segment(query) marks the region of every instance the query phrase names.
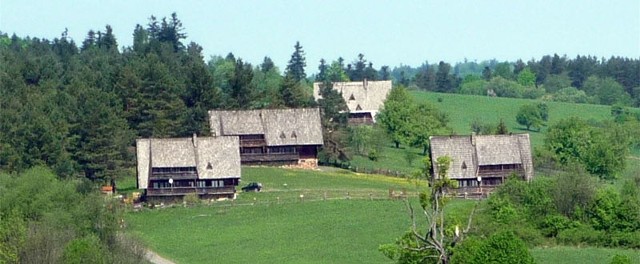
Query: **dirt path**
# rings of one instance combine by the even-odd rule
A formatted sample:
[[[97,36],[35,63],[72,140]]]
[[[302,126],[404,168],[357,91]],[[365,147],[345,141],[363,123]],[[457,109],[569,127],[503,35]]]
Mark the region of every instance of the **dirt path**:
[[[148,249],[147,249],[145,258],[152,263],[157,264],[175,264],[174,262],[164,258],[160,256],[156,253]]]

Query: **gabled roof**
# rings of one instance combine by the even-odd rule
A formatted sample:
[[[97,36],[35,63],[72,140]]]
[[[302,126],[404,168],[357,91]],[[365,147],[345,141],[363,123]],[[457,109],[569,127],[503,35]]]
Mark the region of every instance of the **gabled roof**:
[[[148,179],[152,168],[195,167],[198,175],[198,179],[240,178],[240,168],[239,141],[238,137],[194,137],[190,138],[165,138],[139,139],[136,141],[138,180],[138,186],[142,189],[146,189],[148,184]]]
[[[447,176],[452,179],[475,178],[478,166],[489,165],[516,164],[521,164],[525,172],[525,177],[527,180],[532,178],[533,174],[533,168],[530,142],[528,134],[514,134],[510,135],[487,135],[455,136],[434,136],[430,137],[432,163],[435,176],[438,173],[435,165],[438,158],[444,156],[448,156],[452,158],[452,163]]]
[[[365,80],[361,82],[333,82],[333,89],[334,89],[341,93],[347,105],[350,112],[368,112],[377,113],[383,105],[386,98],[392,88],[392,81],[369,81]],[[313,93],[315,100],[321,99],[320,92],[320,85],[323,83],[315,82],[313,88]]]
[[[299,109],[274,109],[231,111],[223,111],[213,110],[209,111],[211,131],[212,135],[221,136],[264,135],[267,146],[306,145],[323,145],[322,129],[320,119],[320,112],[318,108],[301,108]]]

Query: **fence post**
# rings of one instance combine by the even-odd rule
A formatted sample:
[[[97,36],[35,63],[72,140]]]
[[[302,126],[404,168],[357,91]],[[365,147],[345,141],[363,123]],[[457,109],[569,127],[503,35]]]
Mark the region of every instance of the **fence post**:
[[[350,199],[350,195],[348,191],[346,194],[346,199],[349,200]]]
[[[369,197],[371,201],[373,200],[372,193],[369,193]]]
[[[323,201],[326,201],[327,199],[327,193],[328,192],[324,191],[323,196]]]
[[[303,201],[304,203],[304,195],[303,194],[299,194],[301,195],[299,196],[302,203]]]
[[[276,199],[277,199],[277,204],[280,204],[280,198],[278,195]]]

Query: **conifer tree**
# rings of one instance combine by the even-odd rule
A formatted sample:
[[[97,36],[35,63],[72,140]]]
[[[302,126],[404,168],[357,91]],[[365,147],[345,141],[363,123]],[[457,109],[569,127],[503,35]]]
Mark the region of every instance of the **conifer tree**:
[[[296,42],[295,47],[294,45],[295,50],[290,59],[286,69],[286,73],[292,76],[295,81],[300,81],[306,78],[304,67],[306,67],[305,56],[303,49],[299,42]]]

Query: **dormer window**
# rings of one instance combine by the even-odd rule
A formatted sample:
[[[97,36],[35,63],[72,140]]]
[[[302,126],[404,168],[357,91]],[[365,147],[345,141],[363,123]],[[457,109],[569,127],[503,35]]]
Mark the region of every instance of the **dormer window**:
[[[297,138],[297,135],[294,130],[291,135],[291,138]]]
[[[349,98],[350,101],[354,101],[355,99],[354,95],[352,93],[351,96]]]
[[[357,112],[358,111],[362,110],[361,106],[358,104],[356,108]]]
[[[461,167],[463,170],[466,170],[467,168],[466,162],[464,160]]]
[[[283,132],[281,132],[280,137],[281,139],[285,139],[286,137],[285,133]]]
[[[206,167],[207,170],[212,170],[213,168],[212,164],[210,163],[212,162],[208,162],[207,166]]]

